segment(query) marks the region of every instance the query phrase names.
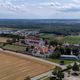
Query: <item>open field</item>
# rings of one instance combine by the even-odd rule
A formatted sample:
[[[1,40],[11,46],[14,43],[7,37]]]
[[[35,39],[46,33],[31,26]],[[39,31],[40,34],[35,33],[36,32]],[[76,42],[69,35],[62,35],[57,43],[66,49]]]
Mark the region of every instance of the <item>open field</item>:
[[[39,61],[33,59],[20,57],[20,56],[13,55],[9,53],[9,54],[5,52],[1,51],[0,52],[0,80],[24,80],[24,78],[28,76],[33,77],[41,74],[46,72],[50,70],[54,67],[56,66],[50,65],[50,64]]]
[[[51,59],[46,59],[49,61],[60,64],[60,61],[62,60],[57,59],[53,59],[49,58]],[[64,60],[64,64],[66,64],[64,65],[72,63],[76,60]]]
[[[49,38],[51,40],[57,39],[58,40],[72,44],[80,44],[80,36],[63,36],[65,37],[61,36],[57,36],[50,34],[45,34],[40,36],[44,38]]]
[[[73,44],[80,44],[80,36],[67,36],[65,37],[64,37],[63,41],[66,42]]]
[[[5,41],[11,38],[1,37],[0,38],[0,42],[7,42]]]
[[[55,38],[54,34],[49,34],[45,33],[40,36],[42,38],[47,38],[51,40],[53,40]]]
[[[13,45],[8,44],[3,47],[5,49],[14,50],[12,51],[17,51],[21,52],[26,50],[26,47],[23,46]]]

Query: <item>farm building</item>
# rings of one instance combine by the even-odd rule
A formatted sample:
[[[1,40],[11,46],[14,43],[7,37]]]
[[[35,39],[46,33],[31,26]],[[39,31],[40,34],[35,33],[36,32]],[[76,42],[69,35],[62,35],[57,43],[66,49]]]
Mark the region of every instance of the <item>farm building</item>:
[[[32,80],[40,80],[40,79],[49,77],[51,74],[54,67],[55,69],[55,66],[44,61],[39,60],[36,58],[29,56],[18,53],[7,51],[0,51],[0,80],[24,80],[28,75],[31,79]]]
[[[77,56],[71,55],[61,55],[60,59],[64,59],[71,60],[77,60],[79,58]]]

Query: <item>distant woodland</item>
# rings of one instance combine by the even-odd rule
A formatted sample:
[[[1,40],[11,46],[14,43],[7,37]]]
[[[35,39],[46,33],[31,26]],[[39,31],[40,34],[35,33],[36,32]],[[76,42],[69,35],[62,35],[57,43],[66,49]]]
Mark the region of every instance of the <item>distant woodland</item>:
[[[19,29],[39,29],[40,31],[40,32],[53,34],[60,35],[72,35],[70,34],[74,35],[78,35],[80,31],[80,23],[79,23],[76,21],[77,22],[73,21],[67,21],[69,20],[65,21],[57,21],[55,22],[51,20],[52,21],[48,20],[50,21],[46,20],[48,21],[43,20],[45,21],[38,20],[40,21],[34,20],[29,20],[31,21],[27,20],[28,21],[24,20],[13,20],[9,21],[11,20],[7,20],[3,21],[5,20],[0,20],[0,27],[16,28]]]

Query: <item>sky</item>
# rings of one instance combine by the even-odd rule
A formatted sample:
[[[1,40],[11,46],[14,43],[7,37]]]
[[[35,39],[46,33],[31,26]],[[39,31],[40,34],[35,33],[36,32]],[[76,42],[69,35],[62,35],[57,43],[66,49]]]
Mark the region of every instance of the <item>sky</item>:
[[[9,19],[80,19],[80,0],[0,0],[0,19],[6,19],[4,18]]]

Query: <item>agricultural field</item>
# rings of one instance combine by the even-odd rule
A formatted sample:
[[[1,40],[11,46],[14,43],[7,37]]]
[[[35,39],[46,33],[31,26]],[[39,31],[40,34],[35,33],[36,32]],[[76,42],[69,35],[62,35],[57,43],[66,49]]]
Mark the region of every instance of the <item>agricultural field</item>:
[[[54,68],[56,66],[48,64],[44,62],[36,60],[32,58],[26,57],[28,58],[25,58],[21,56],[15,55],[10,54],[12,53],[7,54],[9,53],[7,52],[0,51],[0,80],[24,80],[24,78],[28,76],[33,77],[39,75],[48,71]]]
[[[80,44],[80,36],[67,36],[62,39],[65,43],[66,42],[73,44]]]
[[[5,41],[12,38],[0,37],[0,42],[7,42]]]
[[[26,50],[26,47],[23,46],[13,45],[8,44],[3,47],[5,49],[14,50],[12,51],[17,51],[21,52]]]
[[[56,36],[52,34],[44,34],[40,36],[43,38],[50,38],[48,39],[52,40],[56,39],[65,43],[76,44],[80,44],[80,36]]]
[[[42,38],[47,38],[51,40],[52,40],[56,37],[55,36],[54,34],[50,34],[44,33],[39,36]]]

